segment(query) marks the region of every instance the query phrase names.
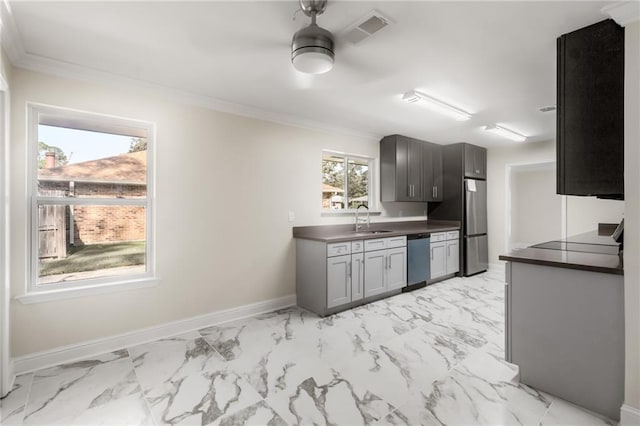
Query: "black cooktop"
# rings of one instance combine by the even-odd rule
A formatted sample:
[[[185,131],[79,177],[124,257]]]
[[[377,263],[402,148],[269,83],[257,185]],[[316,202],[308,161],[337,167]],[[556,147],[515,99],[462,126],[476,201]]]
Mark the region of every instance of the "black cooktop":
[[[536,248],[557,250],[579,252],[603,254],[618,255],[618,245],[591,244],[585,243],[570,242],[562,241],[551,241],[531,246],[531,247]]]

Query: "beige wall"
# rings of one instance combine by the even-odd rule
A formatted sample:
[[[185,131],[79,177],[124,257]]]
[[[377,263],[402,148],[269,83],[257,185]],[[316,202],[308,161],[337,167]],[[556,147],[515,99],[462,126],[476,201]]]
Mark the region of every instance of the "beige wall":
[[[526,247],[538,243],[562,238],[562,209],[563,197],[556,194],[556,168],[552,165],[541,170],[527,170],[517,171],[519,168],[513,168],[511,179],[512,194],[511,199],[511,230],[510,247]]]
[[[156,222],[157,273],[161,280],[159,287],[29,305],[12,300],[12,355],[17,356],[219,310],[292,294],[295,290],[294,243],[291,236],[291,226],[347,222],[354,221],[351,217],[330,218],[320,217],[321,151],[327,149],[378,157],[377,140],[314,131],[187,106],[142,94],[15,69],[12,90],[12,132],[11,265],[14,272],[12,296],[23,294],[26,286],[27,254],[27,229],[25,105],[29,101],[156,122],[157,145],[156,149],[157,189]],[[412,208],[420,216],[426,206],[405,204],[383,213],[409,216]],[[288,211],[295,212],[296,222],[288,223]]]
[[[619,223],[624,216],[624,201],[616,200],[608,200],[598,199],[594,197],[588,197],[566,196],[566,208],[567,220],[566,227],[568,236],[574,235],[595,230],[598,223]]]
[[[625,190],[625,250],[624,254],[625,272],[625,332],[626,338],[625,403],[640,411],[640,243],[640,174],[639,170],[640,162],[640,94],[639,76],[640,72],[640,23],[636,22],[626,26],[625,35]]]

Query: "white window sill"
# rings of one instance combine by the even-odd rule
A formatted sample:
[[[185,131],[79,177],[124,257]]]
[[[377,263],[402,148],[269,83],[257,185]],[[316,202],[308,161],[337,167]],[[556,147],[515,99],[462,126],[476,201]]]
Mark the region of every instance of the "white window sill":
[[[336,211],[328,210],[322,210],[321,213],[321,217],[331,217],[331,216],[335,217],[340,216],[355,216],[355,210],[334,210]],[[369,214],[371,216],[379,216],[383,213],[379,211],[370,211]],[[368,212],[361,210],[357,213],[362,217],[366,217]]]
[[[160,280],[155,277],[144,277],[144,278],[128,280],[74,288],[67,288],[44,291],[36,291],[14,297],[23,304],[32,304],[80,297],[84,296],[105,294],[110,293],[157,286]]]

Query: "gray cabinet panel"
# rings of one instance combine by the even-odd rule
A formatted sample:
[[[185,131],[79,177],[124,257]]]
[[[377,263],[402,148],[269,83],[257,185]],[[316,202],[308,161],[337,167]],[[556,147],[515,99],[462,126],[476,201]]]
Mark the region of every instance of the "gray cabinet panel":
[[[364,276],[365,288],[364,292],[365,298],[386,292],[387,290],[385,278],[386,266],[386,250],[369,252],[365,253],[365,272]]]
[[[387,250],[387,289],[392,290],[401,288],[407,285],[407,251],[406,247],[391,249]]]
[[[450,240],[446,242],[446,252],[447,256],[446,261],[446,275],[457,273],[460,269],[459,260],[459,240]]]
[[[486,149],[484,148],[469,144],[464,144],[464,172],[465,177],[484,179],[486,179]]]
[[[364,253],[359,253],[357,254],[352,254],[351,259],[351,301],[361,300],[364,296]]]
[[[430,259],[431,279],[433,279],[446,275],[446,241],[440,242],[431,242],[430,249]]]
[[[351,255],[342,255],[344,256],[331,257],[327,259],[327,307],[330,308],[351,302],[351,280],[350,275],[351,259]]]
[[[508,289],[507,331],[511,362],[519,366],[521,382],[528,385],[614,419],[618,419],[624,396],[624,276],[511,262]]]
[[[424,201],[442,201],[443,197],[443,192],[442,187],[443,183],[442,158],[442,146],[426,142],[423,145],[423,178],[424,186],[423,190],[424,194]]]

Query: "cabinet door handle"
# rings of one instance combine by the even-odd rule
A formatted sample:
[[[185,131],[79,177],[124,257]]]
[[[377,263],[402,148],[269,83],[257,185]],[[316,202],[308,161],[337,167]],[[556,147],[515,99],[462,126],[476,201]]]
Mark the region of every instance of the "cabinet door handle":
[[[447,245],[447,256],[450,257],[450,251],[451,245]]]
[[[436,187],[438,186],[434,187],[435,191],[435,197],[433,198],[437,198],[438,194],[438,187]]]
[[[352,278],[352,262],[349,262],[348,265],[348,277],[351,278]]]
[[[432,247],[430,250],[431,260],[433,260],[434,256],[433,251],[434,253],[434,249]]]

